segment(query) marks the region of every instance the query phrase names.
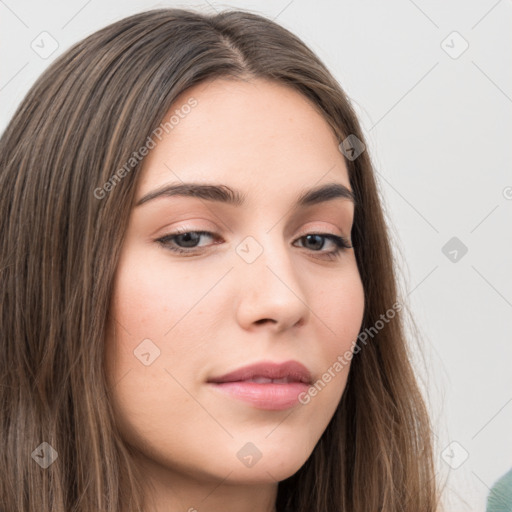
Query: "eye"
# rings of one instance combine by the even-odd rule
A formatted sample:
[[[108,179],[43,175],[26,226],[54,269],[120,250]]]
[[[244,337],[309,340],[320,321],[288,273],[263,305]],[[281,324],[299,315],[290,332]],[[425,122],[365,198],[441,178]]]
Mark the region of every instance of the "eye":
[[[326,233],[311,233],[296,239],[304,241],[302,246],[304,247],[304,244],[313,246],[312,252],[319,252],[321,256],[331,260],[338,258],[344,250],[352,248],[352,246],[345,237]],[[325,245],[325,240],[328,240],[335,248],[329,251],[321,251]]]
[[[199,247],[198,243],[201,237],[205,237],[214,238],[214,234],[206,231],[192,231],[178,230],[178,232],[166,235],[156,240],[158,242],[167,249],[180,254],[191,254]]]
[[[352,246],[345,237],[335,235],[327,233],[309,233],[298,238],[294,243],[298,241],[304,241],[300,246],[307,249],[311,246],[310,252],[315,253],[319,253],[320,257],[324,257],[331,260],[339,257],[344,250],[352,248]],[[202,237],[219,240],[219,237],[214,233],[206,231],[188,231],[180,228],[177,232],[166,235],[156,240],[160,245],[169,250],[176,253],[192,256],[198,253],[198,248],[202,247],[199,243]],[[334,248],[329,251],[322,250],[326,244],[326,239]]]

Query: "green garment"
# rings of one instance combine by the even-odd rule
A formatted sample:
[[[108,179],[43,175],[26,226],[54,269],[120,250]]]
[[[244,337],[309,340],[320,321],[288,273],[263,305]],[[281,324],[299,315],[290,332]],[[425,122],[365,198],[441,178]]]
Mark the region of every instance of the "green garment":
[[[512,512],[512,469],[511,469],[495,483],[491,489],[487,499],[487,505],[486,512]]]

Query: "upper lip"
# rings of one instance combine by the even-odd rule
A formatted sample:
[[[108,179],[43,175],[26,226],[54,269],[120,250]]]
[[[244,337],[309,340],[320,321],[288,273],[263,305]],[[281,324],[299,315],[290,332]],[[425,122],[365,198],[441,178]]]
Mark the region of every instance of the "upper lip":
[[[234,371],[221,376],[209,378],[207,382],[216,383],[234,382],[247,380],[259,377],[271,379],[279,379],[286,378],[291,382],[301,382],[311,384],[312,380],[311,374],[307,368],[302,364],[296,361],[288,361],[279,363],[268,361],[264,361],[242,367]]]

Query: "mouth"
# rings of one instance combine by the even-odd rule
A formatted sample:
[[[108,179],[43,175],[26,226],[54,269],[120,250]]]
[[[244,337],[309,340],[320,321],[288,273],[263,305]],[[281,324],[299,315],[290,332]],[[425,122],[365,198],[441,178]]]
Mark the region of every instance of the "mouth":
[[[295,361],[288,361],[284,363],[264,362],[243,367],[222,376],[210,378],[207,383],[214,389],[223,393],[228,396],[248,403],[253,407],[266,410],[281,410],[289,408],[298,404],[299,395],[307,390],[312,383],[311,372],[303,365]]]
[[[298,382],[306,384],[312,384],[312,379],[310,371],[302,364],[296,361],[287,361],[282,363],[278,363],[270,361],[264,361],[245,366],[221,376],[209,378],[208,382],[215,383],[238,382],[245,381],[259,383],[283,383]]]
[[[264,377],[253,377],[255,378],[246,379],[242,381],[236,381],[239,382],[250,382],[264,384],[274,383],[275,384],[287,384],[293,382],[303,382],[299,380],[296,380],[292,377],[286,377],[275,379],[268,378]]]

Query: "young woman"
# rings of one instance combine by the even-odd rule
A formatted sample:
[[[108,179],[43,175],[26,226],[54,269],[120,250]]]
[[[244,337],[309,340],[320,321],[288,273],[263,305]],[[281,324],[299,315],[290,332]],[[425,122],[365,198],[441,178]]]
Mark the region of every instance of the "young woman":
[[[179,9],[162,9],[133,15],[92,34],[56,60],[29,91],[0,140],[1,312],[1,509],[6,511],[101,512],[223,511],[250,512],[426,512],[436,510],[437,496],[428,416],[410,364],[388,235],[369,157],[359,123],[342,89],[316,56],[294,35],[263,16],[232,10],[212,16]]]

